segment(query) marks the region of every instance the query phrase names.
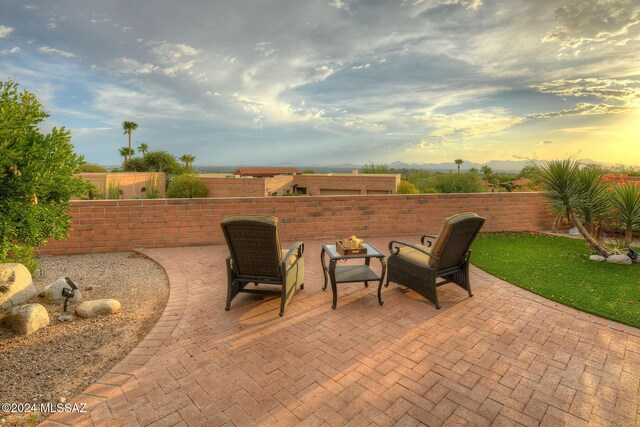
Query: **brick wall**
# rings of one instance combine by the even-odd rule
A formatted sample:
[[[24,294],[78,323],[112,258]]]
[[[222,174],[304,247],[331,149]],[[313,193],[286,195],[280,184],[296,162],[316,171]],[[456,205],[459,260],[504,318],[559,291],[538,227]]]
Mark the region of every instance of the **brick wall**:
[[[231,178],[215,176],[200,175],[199,178],[205,185],[209,191],[208,197],[261,197],[265,196],[265,178]]]
[[[551,228],[552,217],[547,211],[544,197],[538,193],[482,193],[478,194],[444,194],[365,196],[288,197],[183,199],[74,201],[71,208],[73,232],[66,241],[51,241],[40,249],[40,254],[65,254],[122,251],[143,247],[162,247],[195,245],[224,244],[220,226],[221,219],[230,214],[264,214],[280,218],[280,236],[283,241],[305,240],[309,244],[318,244],[354,234],[361,237],[384,236],[418,236],[424,233],[436,233],[444,217],[460,212],[473,211],[487,218],[483,231],[541,231]]]

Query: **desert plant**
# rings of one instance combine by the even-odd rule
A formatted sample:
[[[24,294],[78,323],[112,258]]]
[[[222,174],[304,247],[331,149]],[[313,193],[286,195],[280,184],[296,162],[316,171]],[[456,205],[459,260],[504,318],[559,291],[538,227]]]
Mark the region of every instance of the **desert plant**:
[[[633,240],[633,230],[640,227],[640,188],[632,183],[627,183],[613,187],[612,196],[613,194],[613,203],[615,219],[624,230],[624,239],[627,245]]]
[[[107,182],[106,199],[120,199],[123,193],[121,184],[115,176]]]
[[[580,233],[589,244],[595,250],[604,257],[611,256],[607,249],[594,238],[585,227],[582,222],[580,216],[580,210],[585,198],[579,178],[580,170],[580,162],[572,159],[565,159],[563,160],[557,160],[545,161],[538,164],[537,175],[541,183],[549,202],[550,206],[557,215],[557,218],[565,218],[573,225],[577,228]]]
[[[603,170],[595,168],[583,168],[578,171],[577,176],[578,183],[581,196],[578,204],[576,210],[589,233],[593,236],[599,239],[600,230],[602,230],[602,223],[605,221],[611,206],[607,184],[603,180]]]
[[[150,176],[145,185],[145,193],[144,197],[148,199],[158,199],[162,197],[162,193],[158,184],[157,179],[155,175]]]
[[[195,175],[184,174],[174,177],[167,189],[167,197],[172,198],[200,198],[207,197],[208,193],[208,190],[204,183]]]
[[[80,178],[73,178],[83,160],[74,151],[70,139],[70,130],[54,128],[47,134],[42,133],[39,126],[48,116],[33,93],[21,90],[15,81],[0,82],[0,263],[18,261],[25,262],[31,270],[36,265],[27,260],[33,258],[33,250],[50,238],[63,239],[67,237],[70,220],[69,209],[71,196],[80,197],[92,187]]]
[[[397,194],[418,194],[419,192],[416,186],[412,183],[408,181],[401,181],[398,185],[397,190]]]

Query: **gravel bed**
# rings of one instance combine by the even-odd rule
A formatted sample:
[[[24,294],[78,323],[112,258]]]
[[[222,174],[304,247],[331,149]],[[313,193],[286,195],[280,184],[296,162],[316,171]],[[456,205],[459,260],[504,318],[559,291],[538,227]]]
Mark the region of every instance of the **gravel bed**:
[[[0,326],[0,402],[58,403],[68,401],[91,384],[127,355],[154,325],[166,306],[169,290],[167,277],[162,268],[140,254],[125,252],[121,253],[40,257],[40,265],[33,278],[36,290],[40,291],[60,277],[69,276],[80,289],[84,301],[105,298],[114,298],[121,302],[122,308],[120,314],[89,319],[74,318],[70,321],[61,321],[57,318],[63,314],[62,304],[48,304],[39,296],[30,301],[43,304],[49,313],[50,325],[28,336],[17,335],[4,326]],[[0,422],[1,426],[34,424],[43,419],[42,415],[24,414],[7,415],[0,412]],[[68,312],[73,313],[77,304],[71,302]],[[0,310],[0,319],[5,314]]]

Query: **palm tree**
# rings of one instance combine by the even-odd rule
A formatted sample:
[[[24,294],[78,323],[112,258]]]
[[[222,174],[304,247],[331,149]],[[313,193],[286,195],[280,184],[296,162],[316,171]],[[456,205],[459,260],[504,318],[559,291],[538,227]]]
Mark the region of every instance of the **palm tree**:
[[[122,124],[123,131],[124,129],[123,135],[127,134],[128,136],[128,147],[130,152],[132,151],[131,146],[131,136],[132,132],[138,128],[138,124],[134,122],[130,121],[124,121]]]
[[[119,150],[119,154],[124,157],[124,161],[126,162],[134,153],[134,151],[130,148],[126,146],[125,147],[121,147]]]
[[[566,159],[564,160],[557,160],[545,161],[538,165],[537,171],[537,175],[543,187],[546,191],[545,195],[549,199],[551,207],[556,213],[559,218],[565,217],[570,223],[574,225],[587,242],[599,253],[606,258],[610,256],[608,250],[595,239],[587,230],[583,224],[580,213],[581,207],[585,206],[586,197],[580,182],[580,162],[572,159]]]
[[[145,143],[140,143],[138,147],[138,151],[144,156],[148,151],[149,148],[147,144]]]
[[[181,161],[185,164],[185,168],[188,173],[192,172],[191,171],[191,166],[195,159],[195,156],[190,154],[184,154],[178,159]]]
[[[460,173],[460,169],[462,164],[464,163],[463,159],[455,159],[454,161],[457,166],[458,172],[459,173]]]

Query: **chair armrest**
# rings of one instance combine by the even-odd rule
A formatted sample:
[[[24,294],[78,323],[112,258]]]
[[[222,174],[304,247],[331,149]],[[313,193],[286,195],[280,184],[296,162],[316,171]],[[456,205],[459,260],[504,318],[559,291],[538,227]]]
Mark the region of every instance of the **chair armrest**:
[[[304,251],[304,242],[300,241],[293,244],[282,260],[283,266],[286,266],[287,260],[295,254],[297,258],[288,269],[284,269],[287,273],[292,267],[296,265],[299,260],[302,256]]]
[[[415,245],[399,241],[393,240],[389,242],[389,250],[392,255],[397,255],[401,249],[397,246],[393,247],[394,242],[397,245],[402,245],[410,247],[438,261],[439,261],[439,257],[436,256]]]
[[[426,243],[428,243],[427,246],[431,248],[432,242],[431,240],[433,240],[437,239],[437,236],[426,234],[422,236],[420,241],[422,245],[425,245],[425,238],[429,238],[430,240]]]

